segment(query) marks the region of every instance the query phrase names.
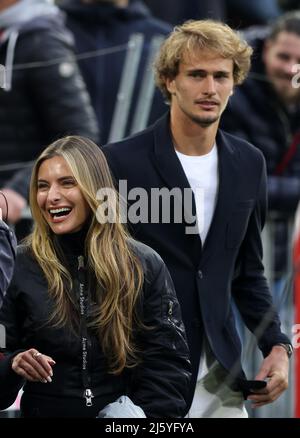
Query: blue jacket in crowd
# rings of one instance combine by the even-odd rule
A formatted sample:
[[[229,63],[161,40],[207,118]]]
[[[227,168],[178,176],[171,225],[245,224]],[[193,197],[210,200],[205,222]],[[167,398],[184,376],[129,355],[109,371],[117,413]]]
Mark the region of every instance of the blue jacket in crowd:
[[[7,79],[11,70],[10,89],[0,89],[0,143],[1,165],[7,165],[7,169],[0,168],[0,185],[11,188],[26,198],[29,182],[30,168],[16,172],[18,166],[14,167],[14,163],[25,163],[35,159],[48,144],[64,135],[73,134],[83,135],[98,141],[98,127],[85,85],[73,58],[73,39],[71,34],[64,26],[62,13],[58,10],[57,15],[47,16],[38,16],[25,22],[20,26],[16,26],[17,38],[12,42],[13,38],[3,39],[0,34],[0,64],[6,65],[7,73]],[[8,66],[8,60],[13,64]]]
[[[171,31],[171,26],[152,17],[146,6],[140,1],[133,0],[126,8],[121,8],[109,3],[85,4],[79,0],[63,0],[58,4],[65,12],[67,16],[66,23],[67,27],[74,33],[77,54],[120,46],[127,44],[131,35],[135,33],[140,33],[144,35],[145,41],[133,96],[126,133],[128,134],[135,109],[145,64],[148,56],[149,46],[152,37],[159,34],[166,35]],[[114,110],[126,53],[126,46],[118,51],[100,56],[93,56],[79,61],[79,65],[89,91],[99,124],[101,141],[102,145],[107,142],[110,127]],[[160,92],[156,90],[149,118],[148,124],[153,122],[164,113],[167,109]]]

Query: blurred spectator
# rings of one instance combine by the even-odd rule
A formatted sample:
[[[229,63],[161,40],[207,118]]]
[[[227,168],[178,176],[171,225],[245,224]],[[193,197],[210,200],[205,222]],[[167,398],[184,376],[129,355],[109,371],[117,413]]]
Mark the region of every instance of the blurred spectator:
[[[14,265],[16,245],[16,240],[14,234],[8,227],[3,220],[2,214],[2,210],[0,207],[0,308],[2,304],[2,299],[12,277]]]
[[[170,22],[175,25],[180,23],[188,19],[192,19],[211,18],[226,21],[239,27],[244,27],[255,24],[264,24],[278,17],[281,13],[281,9],[278,5],[277,0],[254,0],[250,1],[240,0],[190,0],[185,2],[181,0],[165,0],[162,2],[159,0],[144,0],[151,9],[155,16]]]
[[[278,2],[282,10],[286,11],[291,10],[295,10],[300,8],[300,0],[278,0]]]
[[[155,16],[176,25],[181,23],[186,20],[191,19],[209,18],[223,20],[225,17],[225,0],[191,0],[187,1],[177,0],[164,0],[163,2],[160,0],[144,0]]]
[[[227,131],[243,138],[252,143],[262,151],[267,163],[269,199],[269,209],[281,212],[281,216],[276,225],[276,258],[276,273],[280,275],[280,271],[285,269],[287,254],[287,225],[286,218],[294,213],[300,197],[300,88],[295,86],[295,65],[300,63],[300,11],[286,14],[276,21],[270,29],[263,29],[259,32],[248,31],[245,35],[254,48],[252,72],[242,86],[237,87],[222,118],[222,127]]]
[[[6,67],[6,82],[0,92],[0,149],[1,153],[0,172],[0,187],[6,187],[3,191],[7,195],[9,206],[9,222],[15,222],[19,220],[26,201],[30,169],[16,173],[18,167],[13,164],[30,162],[52,141],[66,134],[81,134],[98,141],[97,125],[85,86],[74,61],[72,36],[64,27],[61,11],[50,0],[0,0],[0,63]]]
[[[74,33],[77,54],[127,44],[130,37],[133,33],[143,33],[145,40],[143,51],[135,87],[133,94],[134,98],[131,104],[130,116],[134,114],[136,99],[139,93],[143,71],[148,54],[150,39],[157,34],[167,35],[172,29],[168,24],[153,18],[142,1],[114,0],[60,0],[59,5],[67,14],[66,26]],[[101,56],[94,56],[80,61],[79,65],[87,85],[99,124],[102,144],[106,143],[108,138],[126,52],[126,48],[122,50]],[[165,112],[167,108],[160,93],[156,90],[148,123],[152,123]],[[129,133],[132,117],[129,117],[126,134]]]
[[[253,25],[259,25],[266,24],[275,19],[279,17],[282,12],[277,0],[254,0],[250,1],[238,0],[226,0],[226,18],[229,23],[238,27],[245,27]]]

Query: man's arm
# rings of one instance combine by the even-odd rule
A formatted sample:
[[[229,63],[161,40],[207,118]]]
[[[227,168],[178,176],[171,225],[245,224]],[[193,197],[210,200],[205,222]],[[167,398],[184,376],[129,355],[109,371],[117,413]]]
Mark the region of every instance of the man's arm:
[[[273,305],[272,299],[266,279],[264,276],[264,269],[262,261],[262,252],[261,231],[264,224],[266,213],[266,171],[264,162],[262,162],[262,166],[256,205],[252,213],[250,218],[246,235],[241,246],[237,262],[236,271],[236,277],[232,285],[232,293],[238,308],[245,323],[249,329],[253,332],[257,339],[259,348],[261,349],[265,358],[259,371],[256,377],[258,379],[263,379],[268,378],[269,380],[266,388],[258,391],[262,395],[255,395],[255,400],[258,406],[274,401],[287,388],[288,370],[288,361],[287,354],[283,347],[275,345],[282,343],[286,344],[290,342],[288,338],[281,332],[279,317]]]

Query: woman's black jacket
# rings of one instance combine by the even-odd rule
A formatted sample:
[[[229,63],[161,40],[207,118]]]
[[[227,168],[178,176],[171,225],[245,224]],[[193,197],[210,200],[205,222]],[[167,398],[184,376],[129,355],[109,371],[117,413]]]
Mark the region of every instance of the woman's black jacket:
[[[134,250],[142,262],[145,274],[144,286],[138,304],[138,315],[143,323],[150,328],[136,330],[136,342],[139,347],[141,363],[117,376],[110,374],[97,337],[88,331],[88,340],[91,350],[88,363],[88,370],[93,396],[93,406],[87,407],[83,396],[84,390],[82,374],[82,358],[81,337],[73,334],[65,328],[52,327],[47,322],[54,304],[48,293],[47,283],[41,269],[26,247],[22,246],[18,248],[14,277],[5,297],[0,313],[0,322],[6,329],[6,349],[2,349],[2,357],[0,361],[0,409],[5,409],[13,402],[25,381],[11,369],[11,360],[18,352],[33,348],[57,361],[53,368],[52,383],[39,383],[26,381],[21,403],[22,416],[94,417],[105,405],[114,401],[121,395],[128,395],[134,403],[140,406],[148,417],[179,417],[185,415],[186,404],[185,400],[188,390],[190,375],[190,365],[187,344],[179,306],[171,279],[166,267],[159,255],[146,245],[134,242]],[[73,282],[75,290],[77,270],[77,256],[73,256]]]

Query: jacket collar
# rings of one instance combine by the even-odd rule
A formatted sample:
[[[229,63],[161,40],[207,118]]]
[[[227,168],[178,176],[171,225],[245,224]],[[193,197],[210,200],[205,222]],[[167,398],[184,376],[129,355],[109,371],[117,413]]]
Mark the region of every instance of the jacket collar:
[[[238,159],[239,153],[237,149],[233,147],[227,134],[218,129],[216,140],[218,152],[219,164],[219,187],[216,208],[208,234],[206,239],[201,258],[201,264],[211,256],[213,247],[215,248],[225,230],[224,229],[229,220],[235,200],[235,194],[237,186],[238,168]],[[155,165],[166,185],[170,188],[177,187],[181,189],[190,188],[190,186],[180,162],[174,149],[170,128],[170,118],[168,113],[158,120],[154,126],[154,149]],[[193,210],[195,207],[195,202],[193,198]],[[201,243],[199,238],[199,247],[201,250]]]
[[[157,165],[162,177],[169,188],[178,187],[181,189],[190,188],[190,186],[176,153],[174,149],[170,127],[170,114],[168,113],[156,122],[154,132],[154,152],[156,159]]]

